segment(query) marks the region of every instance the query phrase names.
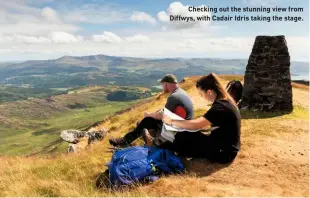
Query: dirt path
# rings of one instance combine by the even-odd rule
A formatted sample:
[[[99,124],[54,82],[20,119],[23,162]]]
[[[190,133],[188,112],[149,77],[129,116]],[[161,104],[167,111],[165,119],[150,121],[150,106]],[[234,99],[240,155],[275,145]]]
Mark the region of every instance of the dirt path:
[[[309,102],[310,104],[309,97],[309,92],[305,90],[299,89],[293,89],[293,98],[294,104],[303,106],[305,108],[309,108]]]

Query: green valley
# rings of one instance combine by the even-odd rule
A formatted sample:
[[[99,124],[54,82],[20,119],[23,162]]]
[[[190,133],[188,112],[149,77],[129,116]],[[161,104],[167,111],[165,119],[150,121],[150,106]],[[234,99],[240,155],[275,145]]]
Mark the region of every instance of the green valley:
[[[67,143],[61,141],[59,136],[61,131],[65,129],[78,129],[83,130],[95,123],[104,120],[105,117],[132,106],[141,99],[152,96],[155,92],[153,92],[149,89],[137,87],[100,86],[91,86],[73,89],[64,94],[48,97],[43,99],[37,98],[33,98],[11,102],[7,102],[0,104],[0,109],[1,113],[0,118],[0,154],[15,155],[26,155],[40,153],[50,153],[65,152],[67,147]],[[115,101],[107,99],[110,94],[116,96],[121,92],[133,97],[114,97]]]

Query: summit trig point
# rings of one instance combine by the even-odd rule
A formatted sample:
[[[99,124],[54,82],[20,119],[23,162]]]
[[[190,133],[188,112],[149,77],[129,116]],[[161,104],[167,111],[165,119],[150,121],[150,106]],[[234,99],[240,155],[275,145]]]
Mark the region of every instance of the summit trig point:
[[[284,111],[289,112],[293,110],[292,97],[292,89],[290,71],[290,57],[284,36],[257,36],[250,56],[246,68],[244,80],[244,87],[242,99],[239,105],[241,109],[247,109],[265,111]]]

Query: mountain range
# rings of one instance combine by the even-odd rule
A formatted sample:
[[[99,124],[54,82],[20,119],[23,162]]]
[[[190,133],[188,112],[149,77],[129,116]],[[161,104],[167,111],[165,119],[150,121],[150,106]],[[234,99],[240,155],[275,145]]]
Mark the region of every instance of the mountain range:
[[[247,59],[227,59],[205,58],[193,58],[189,59],[181,58],[173,58],[155,59],[139,58],[123,57],[100,55],[92,55],[90,56],[64,56],[60,58],[52,60],[30,60],[25,62],[10,64],[7,63],[0,66],[0,85],[6,85],[22,87],[43,88],[52,88],[57,89],[62,88],[72,88],[90,85],[105,85],[109,84],[122,85],[154,86],[161,77],[168,73],[173,73],[180,79],[186,76],[201,75],[212,72],[220,74],[244,74],[247,63]],[[303,62],[291,61],[291,76],[308,76],[309,71],[308,62]]]

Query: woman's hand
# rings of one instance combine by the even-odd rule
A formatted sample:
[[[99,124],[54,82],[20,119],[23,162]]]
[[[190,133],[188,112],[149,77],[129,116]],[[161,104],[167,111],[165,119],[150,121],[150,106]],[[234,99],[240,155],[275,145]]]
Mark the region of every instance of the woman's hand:
[[[169,116],[165,115],[163,115],[162,121],[167,124],[171,124],[170,125],[172,124],[172,120]]]
[[[203,128],[211,125],[211,124],[206,118],[202,117],[198,118],[194,120],[174,120],[167,116],[168,115],[163,115],[163,117],[162,121],[167,124],[170,125],[172,125],[181,128],[185,129],[198,131]]]

